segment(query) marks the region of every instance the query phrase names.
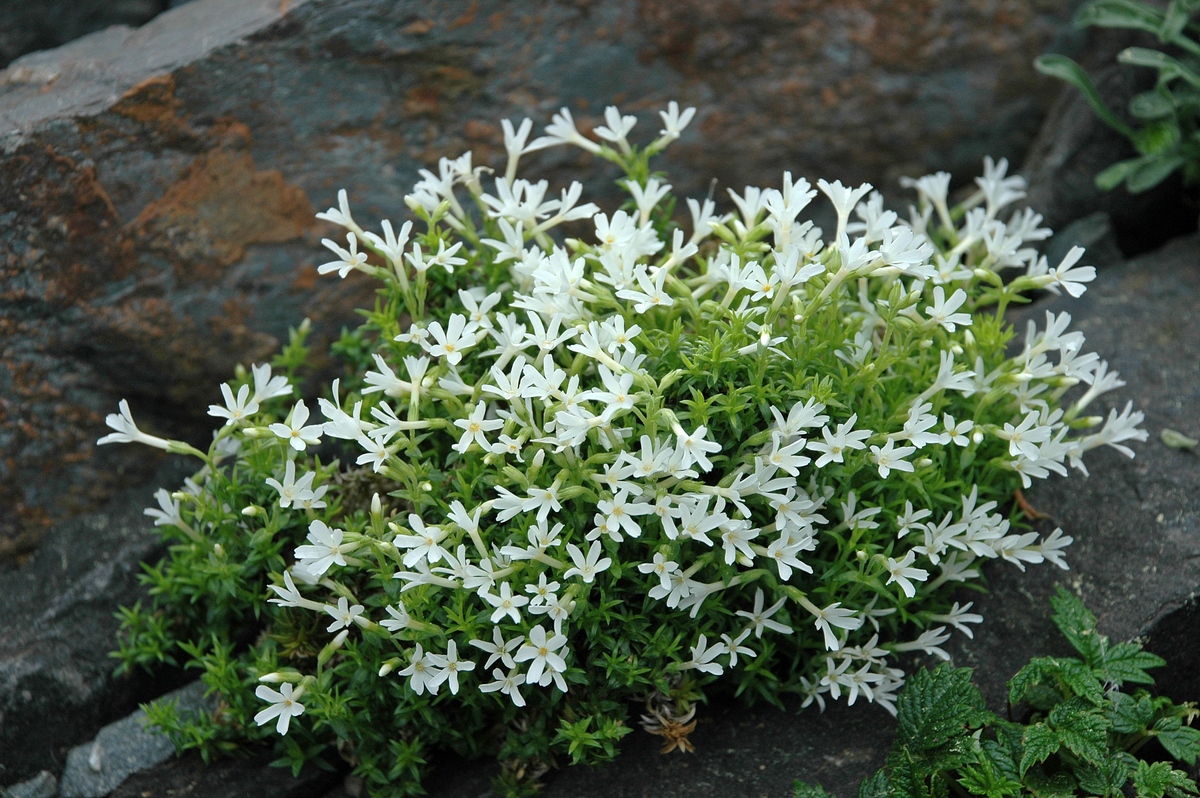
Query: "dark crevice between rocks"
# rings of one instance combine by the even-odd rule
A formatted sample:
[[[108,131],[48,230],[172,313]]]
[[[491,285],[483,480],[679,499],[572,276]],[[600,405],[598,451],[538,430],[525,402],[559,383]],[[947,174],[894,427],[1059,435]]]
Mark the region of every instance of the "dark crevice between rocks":
[[[55,48],[88,34],[116,25],[141,26],[160,14],[189,0],[41,0],[32,3],[25,0],[0,0],[0,66],[1,70],[18,57],[31,52]]]

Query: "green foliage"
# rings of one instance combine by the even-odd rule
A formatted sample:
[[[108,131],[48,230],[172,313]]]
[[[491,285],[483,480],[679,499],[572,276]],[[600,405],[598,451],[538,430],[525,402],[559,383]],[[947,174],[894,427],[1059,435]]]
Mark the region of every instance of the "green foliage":
[[[1040,72],[1060,78],[1078,88],[1101,120],[1132,142],[1139,156],[1112,165],[1096,176],[1096,185],[1108,191],[1123,183],[1132,194],[1147,191],[1181,168],[1186,184],[1200,183],[1200,35],[1200,25],[1193,19],[1200,7],[1196,0],[1170,0],[1166,7],[1143,0],[1090,0],[1076,12],[1076,25],[1138,30],[1154,35],[1171,53],[1138,47],[1129,47],[1117,56],[1120,63],[1157,71],[1156,87],[1131,99],[1128,110],[1140,127],[1131,127],[1108,108],[1083,68],[1063,55],[1043,55],[1034,63]]]
[[[1169,698],[1153,696],[1143,688],[1131,693],[1119,690],[1124,683],[1154,684],[1144,670],[1166,664],[1134,643],[1113,644],[1095,629],[1095,618],[1078,599],[1060,586],[1052,600],[1054,622],[1083,659],[1036,657],[1010,681],[1010,710],[1027,700],[1030,714],[1025,724],[1001,720],[983,708],[980,693],[971,681],[971,669],[942,666],[913,675],[897,700],[898,735],[884,768],[860,784],[859,798],[923,798],[956,794],[989,798],[1102,796],[1112,798],[1129,795],[1128,784],[1138,798],[1187,798],[1200,792],[1186,772],[1165,761],[1152,762],[1134,757],[1148,742],[1157,741],[1169,755],[1190,767],[1200,758],[1200,730],[1189,725],[1200,715],[1194,704],[1175,705]],[[825,791],[796,781],[796,798],[821,798]]]
[[[240,743],[273,743],[282,767],[350,761],[372,797],[416,794],[434,751],[494,757],[505,766],[496,789],[523,795],[549,766],[611,759],[631,729],[630,706],[647,706],[641,726],[685,751],[698,708],[712,688],[775,704],[873,701],[895,711],[903,652],[939,653],[950,632],[982,619],[950,600],[956,584],[979,579],[982,561],[1065,566],[1066,535],[1027,532],[1009,498],[1015,487],[1074,465],[1091,449],[1146,437],[1131,406],[1104,419],[1084,409],[1117,381],[1060,314],[1030,326],[1018,353],[1004,310],[1038,288],[1080,294],[1095,274],[1075,250],[1053,270],[1032,245],[1050,235],[1033,211],[1011,212],[1025,184],[988,159],[978,193],[950,206],[947,174],[921,178],[912,222],[902,223],[869,188],[820,183],[839,218],[829,236],[797,216],[817,194],[804,179],[734,197],[737,215],[692,200],[690,225],[674,218],[675,198],[648,162],[677,132],[638,149],[614,132],[629,123],[615,115],[604,146],[583,138],[561,114],[554,134],[620,166],[630,201],[607,215],[583,200],[579,183],[546,201],[546,185],[514,178],[522,149],[508,133],[509,168],[489,195],[469,154],[425,173],[406,201],[414,219],[370,233],[353,220],[347,197],[321,217],[346,229],[320,273],[378,280],[377,301],[331,347],[341,369],[312,411],[297,382],[326,362],[310,350],[302,323],[273,363],[238,369],[209,414],[225,420],[206,453],[139,432],[124,402],[104,442],[139,442],[198,457],[204,466],[177,492],[160,491],[154,516],[169,553],[143,573],[151,601],[122,611],[121,668],[195,667],[221,702],[219,711],[181,718],[168,706],[153,708],[153,720],[182,747],[220,755]],[[1023,754],[982,762],[958,732],[991,722],[977,698],[962,706],[963,675],[918,675],[904,702],[905,743],[895,762],[915,785],[931,764],[975,769],[963,776],[1003,791]],[[1135,680],[1145,661],[1109,647],[1083,672],[1061,664],[1025,675],[1050,712],[1060,681],[1099,706],[1102,683]],[[1046,722],[1058,746],[1087,759],[1097,731],[1073,716]],[[1162,736],[1186,745],[1180,730],[1163,728]]]

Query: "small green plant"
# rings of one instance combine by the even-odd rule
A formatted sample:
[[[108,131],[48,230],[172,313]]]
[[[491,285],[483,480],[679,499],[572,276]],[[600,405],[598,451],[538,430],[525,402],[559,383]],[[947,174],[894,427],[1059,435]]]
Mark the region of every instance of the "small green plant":
[[[1076,85],[1101,120],[1131,141],[1139,156],[1112,165],[1096,176],[1096,186],[1108,191],[1123,183],[1131,193],[1140,193],[1157,185],[1177,170],[1182,170],[1184,181],[1191,186],[1200,182],[1200,26],[1192,19],[1200,7],[1200,0],[1172,0],[1164,7],[1142,0],[1090,0],[1079,9],[1074,19],[1077,25],[1128,29],[1153,33],[1170,53],[1141,47],[1128,47],[1117,56],[1120,63],[1157,70],[1156,87],[1132,98],[1127,109],[1140,126],[1132,128],[1107,107],[1084,69],[1064,55],[1043,55],[1034,62],[1038,70]]]
[[[1136,643],[1114,643],[1096,630],[1096,619],[1081,601],[1060,586],[1052,601],[1054,622],[1081,657],[1035,657],[1009,681],[1009,720],[1002,720],[986,708],[978,688],[971,681],[971,669],[943,665],[911,675],[897,701],[898,734],[884,768],[860,784],[859,798],[931,798],[950,794],[991,798],[1100,796],[1110,798],[1133,794],[1140,798],[1182,798],[1199,795],[1195,782],[1168,761],[1149,761],[1135,756],[1153,742],[1172,758],[1193,767],[1200,756],[1200,730],[1190,725],[1200,714],[1194,703],[1179,704],[1141,688],[1131,692],[1120,689],[1128,684],[1153,686],[1154,680],[1146,671],[1166,663]],[[829,798],[824,789],[796,782],[795,798]],[[1028,711],[1028,720],[1022,723],[1010,720],[1015,709]]]
[[[1005,309],[1038,288],[1080,295],[1095,275],[1077,247],[1054,269],[1031,245],[1049,235],[1033,211],[1010,212],[1025,183],[988,159],[975,195],[951,207],[944,172],[913,181],[919,203],[905,223],[870,188],[818,181],[838,216],[830,236],[798,217],[819,192],[786,172],[782,187],[730,192],[736,215],[691,198],[678,219],[669,186],[648,160],[676,139],[693,114],[671,103],[659,136],[642,149],[626,139],[637,119],[610,108],[592,141],[563,110],[539,140],[528,141],[532,123],[504,124],[508,162],[488,194],[470,153],[425,172],[406,201],[415,219],[369,233],[353,218],[345,192],[323,218],[347,230],[320,273],[379,281],[378,299],[362,327],[334,344],[346,368],[317,402],[322,422],[293,393],[307,361],[304,324],[274,363],[240,370],[208,412],[223,422],[207,452],[140,432],[123,401],[104,442],[136,441],[200,457],[204,468],[150,512],[172,545],[167,558],[145,571],[152,602],[123,612],[122,667],[198,666],[223,703],[218,712],[180,719],[165,708],[150,716],[180,744],[208,754],[271,737],[290,766],[344,757],[378,796],[415,793],[431,750],[495,756],[505,765],[499,788],[515,794],[552,763],[607,760],[630,729],[629,707],[646,707],[642,726],[682,751],[704,690],[719,683],[751,700],[873,700],[891,710],[904,675],[894,658],[909,650],[938,651],[950,632],[982,619],[949,598],[956,585],[979,579],[982,561],[1066,566],[1067,535],[1026,531],[1008,500],[1015,488],[1082,464],[1087,451],[1147,437],[1133,406],[1092,417],[1089,404],[1122,384],[1060,313],[1027,327],[1023,345],[1010,354]],[[549,196],[549,184],[517,178],[518,161],[529,151],[572,143],[620,167],[629,201],[606,213],[584,199],[579,182]]]

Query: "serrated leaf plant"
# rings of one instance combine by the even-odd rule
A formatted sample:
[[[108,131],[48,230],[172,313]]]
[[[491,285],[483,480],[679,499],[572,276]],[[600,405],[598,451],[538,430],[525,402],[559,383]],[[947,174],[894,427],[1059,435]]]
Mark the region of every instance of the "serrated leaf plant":
[[[1080,600],[1060,586],[1052,602],[1054,622],[1081,657],[1077,658],[1035,657],[1009,681],[1009,720],[1001,719],[986,708],[980,692],[971,681],[971,669],[943,665],[911,675],[897,700],[898,733],[884,768],[860,784],[858,798],[929,798],[951,794],[992,798],[1079,796],[1158,798],[1183,798],[1200,795],[1196,783],[1176,763],[1194,767],[1200,755],[1200,730],[1191,725],[1200,715],[1194,703],[1179,704],[1142,688],[1122,691],[1126,684],[1154,686],[1154,679],[1145,671],[1165,665],[1165,661],[1134,643],[1114,643],[1096,630],[1096,619]],[[829,798],[823,788],[796,782],[794,798]],[[1149,743],[1159,743],[1166,758],[1156,762],[1144,756]],[[1029,711],[1025,722],[1012,721],[1013,709]]]
[[[566,109],[532,142],[530,121],[504,127],[508,162],[493,178],[467,154],[422,174],[407,203],[413,218],[368,232],[354,219],[345,192],[323,218],[347,231],[320,273],[379,281],[378,298],[362,326],[333,345],[346,367],[312,409],[295,391],[307,357],[303,324],[277,362],[237,373],[209,412],[223,423],[206,453],[138,431],[124,401],[104,442],[137,441],[198,456],[204,465],[180,492],[160,492],[156,521],[173,546],[146,574],[152,603],[124,611],[121,667],[190,662],[224,701],[218,713],[196,717],[152,716],[178,742],[212,753],[240,741],[275,739],[286,764],[346,759],[376,795],[413,794],[435,750],[498,757],[502,791],[517,794],[551,764],[612,758],[634,708],[645,727],[685,751],[697,704],[713,686],[772,703],[874,700],[893,712],[904,675],[894,657],[914,649],[937,653],[950,632],[982,619],[948,597],[988,560],[1066,567],[1067,535],[1026,532],[1008,501],[1015,488],[1074,466],[1093,448],[1146,438],[1133,407],[1087,416],[1092,401],[1122,384],[1060,313],[1028,325],[1023,346],[1010,356],[1005,309],[1038,288],[1080,296],[1095,273],[1076,248],[1054,269],[1030,245],[1049,236],[1034,211],[1010,212],[1025,184],[989,159],[975,194],[952,208],[944,172],[914,181],[919,203],[904,222],[867,186],[817,183],[837,214],[829,234],[798,218],[819,192],[786,172],[782,187],[729,192],[736,213],[720,212],[712,200],[687,199],[685,215],[649,159],[676,139],[694,114],[671,103],[658,138],[637,148],[627,138],[637,120],[610,107],[592,139],[579,132]],[[516,176],[523,155],[566,143],[619,166],[625,205],[602,212],[575,182],[560,191]]]
[[[1120,63],[1158,71],[1155,87],[1132,98],[1127,108],[1137,127],[1129,126],[1107,106],[1084,69],[1070,58],[1059,54],[1043,55],[1034,62],[1039,71],[1061,79],[1077,87],[1102,121],[1130,140],[1139,155],[1112,165],[1096,176],[1096,186],[1108,191],[1123,183],[1132,194],[1149,190],[1180,169],[1186,184],[1200,184],[1200,25],[1195,18],[1200,9],[1200,0],[1170,0],[1165,6],[1141,0],[1089,0],[1075,14],[1075,24],[1082,27],[1092,26],[1142,31],[1154,35],[1167,50],[1163,51],[1142,47],[1128,47],[1117,56]]]

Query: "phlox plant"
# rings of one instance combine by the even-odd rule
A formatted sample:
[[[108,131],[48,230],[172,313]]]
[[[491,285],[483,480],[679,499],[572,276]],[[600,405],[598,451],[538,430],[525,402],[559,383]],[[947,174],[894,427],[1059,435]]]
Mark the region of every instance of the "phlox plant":
[[[206,453],[138,431],[125,402],[102,443],[136,441],[197,456],[204,466],[178,493],[160,492],[154,521],[173,544],[166,559],[145,571],[152,604],[123,610],[122,667],[190,662],[222,699],[217,712],[182,718],[168,706],[153,707],[150,717],[181,745],[210,753],[273,738],[285,762],[348,760],[374,795],[414,794],[431,753],[440,749],[501,760],[500,789],[516,794],[557,761],[612,758],[634,710],[672,748],[686,749],[694,711],[711,685],[774,703],[875,702],[894,713],[903,651],[945,655],[940,644],[982,619],[949,596],[991,559],[1064,567],[1068,535],[1027,532],[1007,499],[1034,479],[1083,467],[1087,451],[1147,437],[1133,408],[1088,416],[1093,401],[1122,383],[1060,313],[1030,324],[1013,355],[1004,310],[1038,288],[1079,296],[1096,274],[1077,247],[1053,269],[1030,245],[1050,235],[1033,211],[1010,212],[1025,183],[988,159],[976,193],[952,208],[945,172],[910,182],[919,199],[904,221],[870,187],[784,177],[781,187],[730,192],[732,213],[708,199],[687,199],[685,215],[649,159],[677,139],[694,114],[671,103],[658,138],[639,148],[627,139],[637,120],[610,107],[592,139],[579,132],[566,109],[532,142],[531,123],[503,123],[507,165],[495,174],[466,155],[424,172],[406,202],[414,218],[368,231],[354,218],[345,193],[321,218],[344,229],[320,273],[379,282],[378,299],[362,327],[334,345],[346,369],[312,406],[296,389],[308,352],[302,324],[276,362],[238,372],[209,412],[222,423]],[[559,190],[517,176],[525,154],[569,144],[621,167],[625,205],[605,211],[586,201],[579,182]],[[799,217],[820,194],[833,205],[837,226],[826,232]]]

